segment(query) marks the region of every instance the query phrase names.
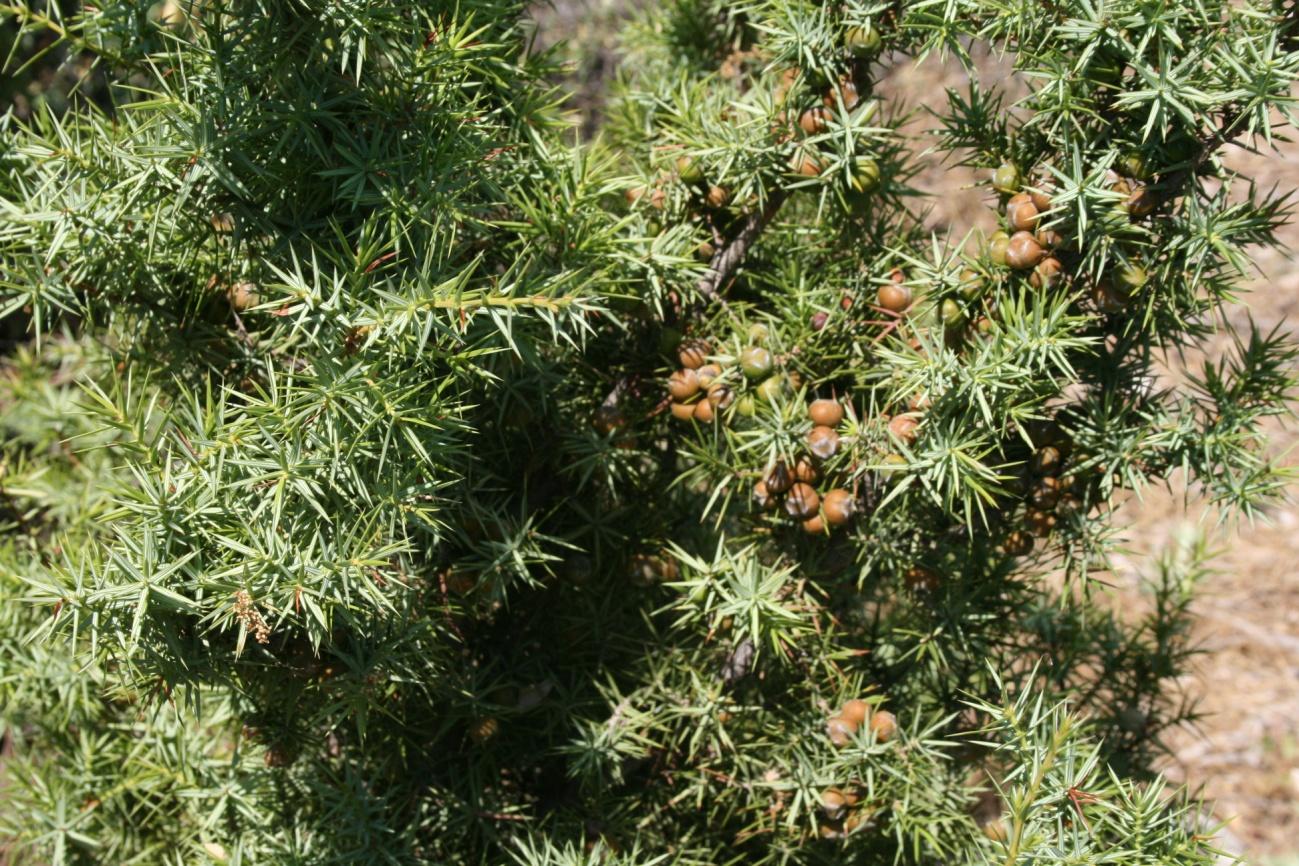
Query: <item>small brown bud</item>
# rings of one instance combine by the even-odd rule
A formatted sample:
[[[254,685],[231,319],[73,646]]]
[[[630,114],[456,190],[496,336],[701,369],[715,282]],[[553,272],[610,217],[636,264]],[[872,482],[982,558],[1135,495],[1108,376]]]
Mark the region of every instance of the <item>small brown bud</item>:
[[[499,721],[493,717],[487,717],[473,721],[468,729],[469,737],[477,743],[481,744],[493,738],[499,733],[500,727]]]
[[[883,710],[877,710],[870,716],[869,726],[877,741],[886,742],[893,738],[897,729],[896,717],[890,712]]]
[[[859,726],[865,722],[869,715],[870,711],[870,706],[866,701],[859,699],[851,699],[845,702],[840,709],[840,716],[854,725]]]
[[[1031,194],[1026,193],[1018,193],[1008,200],[1006,208],[1006,220],[1015,231],[1032,231],[1038,223],[1038,208],[1034,205]]]
[[[806,110],[799,116],[799,127],[807,135],[815,135],[825,131],[832,114],[827,108],[815,107]]]
[[[1134,218],[1145,217],[1154,211],[1158,204],[1158,195],[1148,187],[1142,186],[1133,190],[1129,195],[1124,205],[1129,214]]]
[[[669,379],[667,387],[670,394],[677,401],[687,400],[696,394],[700,388],[699,378],[695,369],[683,368],[673,373]]]
[[[894,313],[902,314],[912,305],[912,294],[910,289],[904,285],[895,282],[891,282],[880,287],[877,297],[878,306]]]
[[[832,820],[837,820],[842,817],[847,808],[847,799],[839,789],[833,787],[825,790],[821,797],[821,808],[826,817]]]
[[[773,494],[781,494],[787,492],[795,481],[784,461],[777,461],[768,470],[765,477],[766,488]]]
[[[793,173],[807,177],[815,177],[821,174],[823,167],[819,160],[814,156],[806,151],[799,151],[790,158],[789,167]]]
[[[917,436],[917,429],[920,422],[914,413],[903,413],[889,420],[888,429],[891,434],[902,442],[909,444],[914,442]]]
[[[834,745],[841,748],[852,742],[857,730],[857,726],[852,724],[847,720],[839,716],[829,718],[826,724],[827,735]]]
[[[813,460],[806,456],[801,456],[796,459],[793,472],[796,480],[811,484],[815,482],[819,476],[819,472]]]
[[[1063,267],[1059,259],[1052,256],[1043,259],[1035,268],[1030,278],[1031,284],[1037,288],[1055,288],[1064,281]]]
[[[807,435],[807,446],[812,455],[821,460],[830,459],[837,451],[840,440],[838,433],[831,427],[817,425]]]
[[[846,110],[851,110],[859,104],[860,99],[856,85],[850,78],[845,77],[840,79],[837,87],[832,87],[823,98],[823,104],[828,108],[834,108],[841,99]]]
[[[682,342],[678,350],[678,356],[682,367],[695,370],[703,366],[706,362],[708,354],[711,352],[711,348],[707,342],[699,339],[690,339]]]
[[[852,495],[848,490],[841,488],[836,488],[827,492],[822,501],[822,508],[826,521],[832,526],[838,526],[847,523],[852,517],[855,511],[855,501]]]
[[[836,400],[821,398],[812,401],[808,407],[808,415],[813,424],[832,428],[838,426],[844,418],[844,409]]]
[[[249,281],[240,281],[231,285],[227,291],[227,298],[230,305],[236,312],[244,312],[258,305],[261,299],[256,284]]]
[[[817,493],[810,485],[802,482],[797,482],[790,487],[785,502],[785,508],[789,516],[804,520],[808,519],[817,514],[820,503],[820,499]]]
[[[688,421],[693,419],[694,415],[694,406],[690,404],[673,401],[670,405],[670,410],[672,415],[676,420],[683,421]]]
[[[1036,267],[1045,255],[1043,248],[1032,234],[1026,231],[1017,231],[1010,239],[1006,252],[1006,262],[1012,268],[1018,270],[1028,270]]]

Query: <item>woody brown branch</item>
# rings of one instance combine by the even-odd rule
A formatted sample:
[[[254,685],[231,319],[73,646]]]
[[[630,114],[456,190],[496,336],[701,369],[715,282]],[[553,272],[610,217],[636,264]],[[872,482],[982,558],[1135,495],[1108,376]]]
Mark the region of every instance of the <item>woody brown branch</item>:
[[[749,214],[741,228],[731,241],[717,249],[710,262],[709,269],[697,285],[699,292],[710,300],[724,303],[719,290],[730,278],[743,261],[750,247],[779,209],[787,196],[787,191],[777,189],[773,192],[762,209]]]

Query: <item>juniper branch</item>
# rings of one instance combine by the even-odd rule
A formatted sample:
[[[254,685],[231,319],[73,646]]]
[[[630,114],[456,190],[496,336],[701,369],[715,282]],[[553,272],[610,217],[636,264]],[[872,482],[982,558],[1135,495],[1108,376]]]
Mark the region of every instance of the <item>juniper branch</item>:
[[[763,208],[748,215],[739,231],[730,241],[716,251],[711,259],[708,272],[698,282],[698,290],[711,301],[726,304],[720,293],[721,286],[727,282],[745,258],[749,249],[783,204],[788,194],[785,190],[777,189],[772,192]]]

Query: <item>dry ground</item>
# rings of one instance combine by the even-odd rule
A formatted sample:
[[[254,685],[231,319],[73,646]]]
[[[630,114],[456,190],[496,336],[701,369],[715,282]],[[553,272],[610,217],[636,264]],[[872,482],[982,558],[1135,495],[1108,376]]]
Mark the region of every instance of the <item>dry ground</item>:
[[[1219,552],[1212,561],[1215,571],[1196,606],[1198,635],[1205,650],[1187,690],[1201,696],[1202,724],[1174,733],[1164,771],[1172,779],[1200,784],[1218,819],[1228,822],[1223,841],[1253,861],[1299,866],[1299,508],[1291,502],[1272,510],[1256,524],[1223,529],[1201,503],[1181,489],[1151,491],[1126,503],[1120,519],[1128,528],[1126,552],[1115,560],[1115,573],[1109,577],[1117,605],[1139,603],[1139,575],[1152,566],[1151,557],[1186,532],[1203,532]],[[582,48],[571,52],[589,129],[598,115],[601,83],[618,63],[614,32],[629,0],[559,0],[537,13],[542,43],[565,40]],[[1251,316],[1265,331],[1277,325],[1299,331],[1299,267],[1288,252],[1266,251],[1258,256],[1259,275],[1249,282],[1243,304],[1231,312],[1230,325],[1241,328]],[[936,231],[962,236],[970,227],[993,225],[986,194],[972,187],[973,173],[934,162],[919,175],[914,184],[933,195],[928,220]],[[930,104],[943,87],[964,87],[965,75],[957,66],[929,62],[922,66],[903,65],[893,69],[881,86],[892,95],[914,106]],[[1275,152],[1252,154],[1237,148],[1228,155],[1229,163],[1253,176],[1263,188],[1299,189],[1299,144],[1281,143]],[[1169,359],[1166,377],[1170,384],[1230,347],[1230,335],[1224,331],[1194,356]],[[1292,423],[1288,430],[1277,424],[1269,432],[1282,461],[1299,470],[1299,438]],[[994,58],[981,59],[983,80],[1005,75],[1005,67]],[[1299,226],[1287,226],[1282,235],[1290,247],[1299,246]],[[927,124],[918,117],[913,130],[919,135]]]

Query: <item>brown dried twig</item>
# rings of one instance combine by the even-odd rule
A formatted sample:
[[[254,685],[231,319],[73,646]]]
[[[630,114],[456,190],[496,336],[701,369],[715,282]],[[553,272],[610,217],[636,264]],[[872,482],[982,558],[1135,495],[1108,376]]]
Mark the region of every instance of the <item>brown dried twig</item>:
[[[700,293],[710,300],[725,305],[725,301],[720,294],[720,289],[730,278],[743,260],[751,246],[782,205],[788,194],[785,190],[776,189],[771,195],[762,209],[749,213],[739,231],[731,240],[718,248],[712,257],[708,270],[696,285]]]

